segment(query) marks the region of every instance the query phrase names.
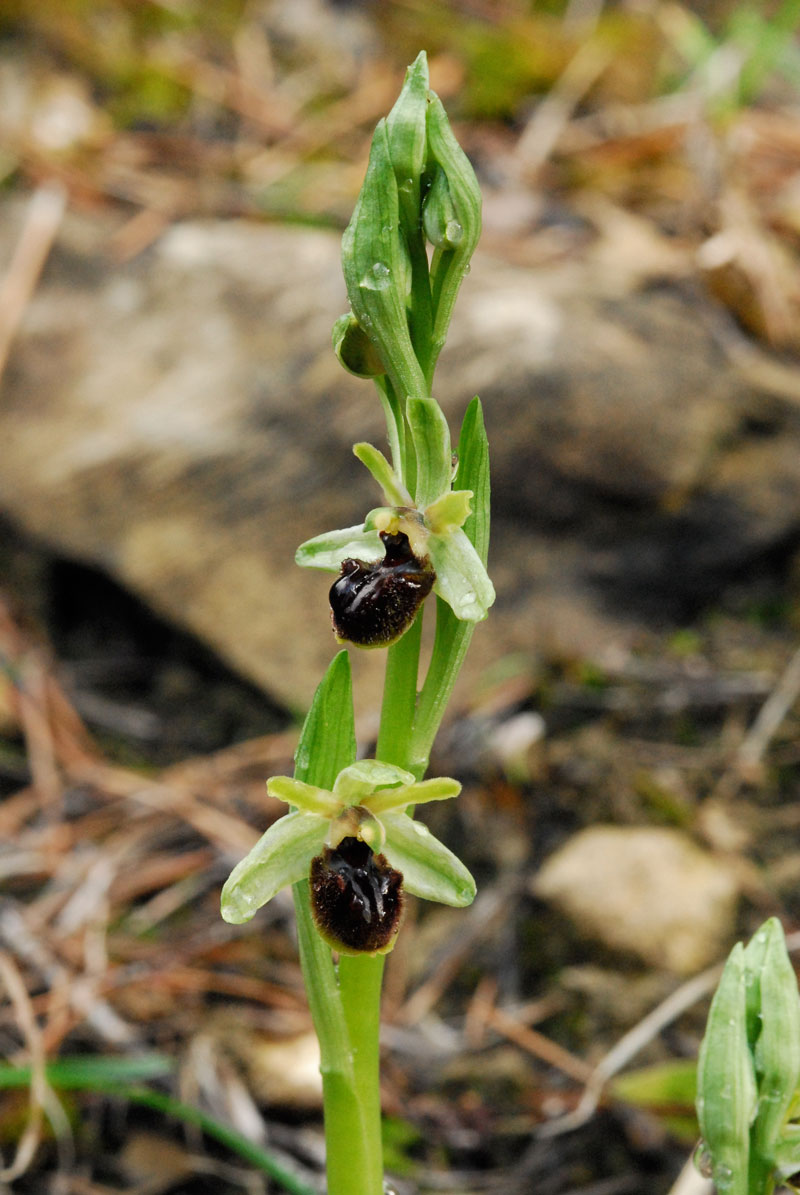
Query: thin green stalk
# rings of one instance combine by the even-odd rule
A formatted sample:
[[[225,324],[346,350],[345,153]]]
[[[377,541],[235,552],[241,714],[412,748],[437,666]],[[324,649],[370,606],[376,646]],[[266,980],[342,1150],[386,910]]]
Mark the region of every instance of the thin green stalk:
[[[365,1152],[363,1171],[358,1177],[359,1187],[353,1184],[354,1154],[346,1139],[337,1141],[333,1160],[335,1169],[331,1170],[331,1159],[329,1154],[329,1193],[364,1191],[374,1195],[383,1195],[383,1161],[381,1124],[379,1037],[381,989],[385,957],[381,955],[342,955],[339,962],[339,982],[341,999],[352,1045],[355,1089],[358,1098],[361,1129]]]
[[[408,769],[410,762],[410,741],[416,708],[419,660],[421,643],[422,617],[420,612],[412,626],[398,642],[388,649],[380,726],[376,751],[377,758]]]

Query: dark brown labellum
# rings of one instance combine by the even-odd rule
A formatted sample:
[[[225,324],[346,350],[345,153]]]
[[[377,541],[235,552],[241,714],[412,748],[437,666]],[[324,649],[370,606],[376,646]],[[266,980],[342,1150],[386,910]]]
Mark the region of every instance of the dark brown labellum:
[[[331,588],[329,596],[334,630],[337,637],[363,647],[383,647],[391,645],[409,628],[420,606],[431,590],[435,581],[435,572],[428,558],[420,559],[413,554],[407,537],[404,533],[392,534],[382,532],[381,536],[385,549],[385,557],[381,562],[369,563],[355,559],[347,559],[342,563],[341,574]]]
[[[312,862],[310,871],[311,907],[315,923],[320,933],[333,948],[345,953],[382,953],[390,950],[398,931],[403,908],[402,874],[391,868],[383,854],[375,854],[367,844],[354,837],[345,837],[335,849],[326,847]]]

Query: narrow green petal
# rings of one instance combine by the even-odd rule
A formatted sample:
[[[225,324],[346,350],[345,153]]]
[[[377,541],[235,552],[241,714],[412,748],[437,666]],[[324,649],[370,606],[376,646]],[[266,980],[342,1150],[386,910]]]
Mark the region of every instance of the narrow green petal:
[[[404,785],[400,788],[380,790],[367,797],[363,802],[366,808],[376,815],[405,809],[409,805],[422,804],[439,800],[449,799],[458,795],[462,789],[460,783],[451,778],[433,778],[422,782]]]
[[[221,911],[223,919],[232,924],[240,924],[247,921],[282,888],[306,876],[312,859],[322,850],[330,823],[328,819],[297,810],[277,820],[266,832],[247,855],[232,871],[222,890]]]
[[[387,459],[375,446],[366,442],[359,442],[353,446],[353,453],[369,471],[382,490],[389,505],[394,506],[408,506],[412,504],[410,496]]]
[[[426,826],[402,813],[388,813],[381,816],[386,835],[383,852],[392,867],[401,872],[406,891],[423,898],[458,907],[469,905],[474,898],[476,890],[475,881],[463,863],[448,848],[432,835]]]
[[[377,532],[365,530],[362,525],[355,526],[324,533],[305,542],[296,551],[295,562],[302,567],[338,572],[344,559],[355,558],[370,562],[382,559],[385,551]]]
[[[296,807],[305,812],[328,818],[335,816],[341,809],[343,803],[329,791],[286,776],[277,776],[267,780],[267,790],[269,795]]]
[[[425,522],[433,534],[444,534],[455,528],[463,526],[472,511],[472,490],[451,490],[440,497],[425,509]]]
[[[495,599],[495,591],[480,557],[462,529],[456,528],[445,535],[429,537],[429,553],[437,575],[434,591],[451,606],[457,618],[466,621],[479,621],[485,618]]]
[[[349,804],[358,804],[378,787],[396,785],[408,786],[414,784],[414,775],[397,766],[373,759],[364,759],[356,762],[339,773],[334,785],[334,791],[339,799]]]

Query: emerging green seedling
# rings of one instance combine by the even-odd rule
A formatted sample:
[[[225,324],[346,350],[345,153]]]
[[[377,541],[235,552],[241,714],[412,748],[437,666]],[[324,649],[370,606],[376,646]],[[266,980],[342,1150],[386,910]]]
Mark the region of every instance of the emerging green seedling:
[[[728,959],[711,1006],[698,1063],[697,1113],[702,1135],[702,1150],[718,1191],[732,1195],[770,1195],[778,1184],[800,1171],[800,1125],[795,1122],[800,1112],[800,996],[779,920],[771,918],[757,932],[746,947],[737,943]]]

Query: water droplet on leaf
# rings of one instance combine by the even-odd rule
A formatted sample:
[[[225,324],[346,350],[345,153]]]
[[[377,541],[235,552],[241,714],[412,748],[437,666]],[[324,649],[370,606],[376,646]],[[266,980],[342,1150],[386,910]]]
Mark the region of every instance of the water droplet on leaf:
[[[370,268],[361,280],[359,285],[363,288],[371,290],[384,290],[391,284],[391,270],[389,266],[382,262],[375,262]]]

